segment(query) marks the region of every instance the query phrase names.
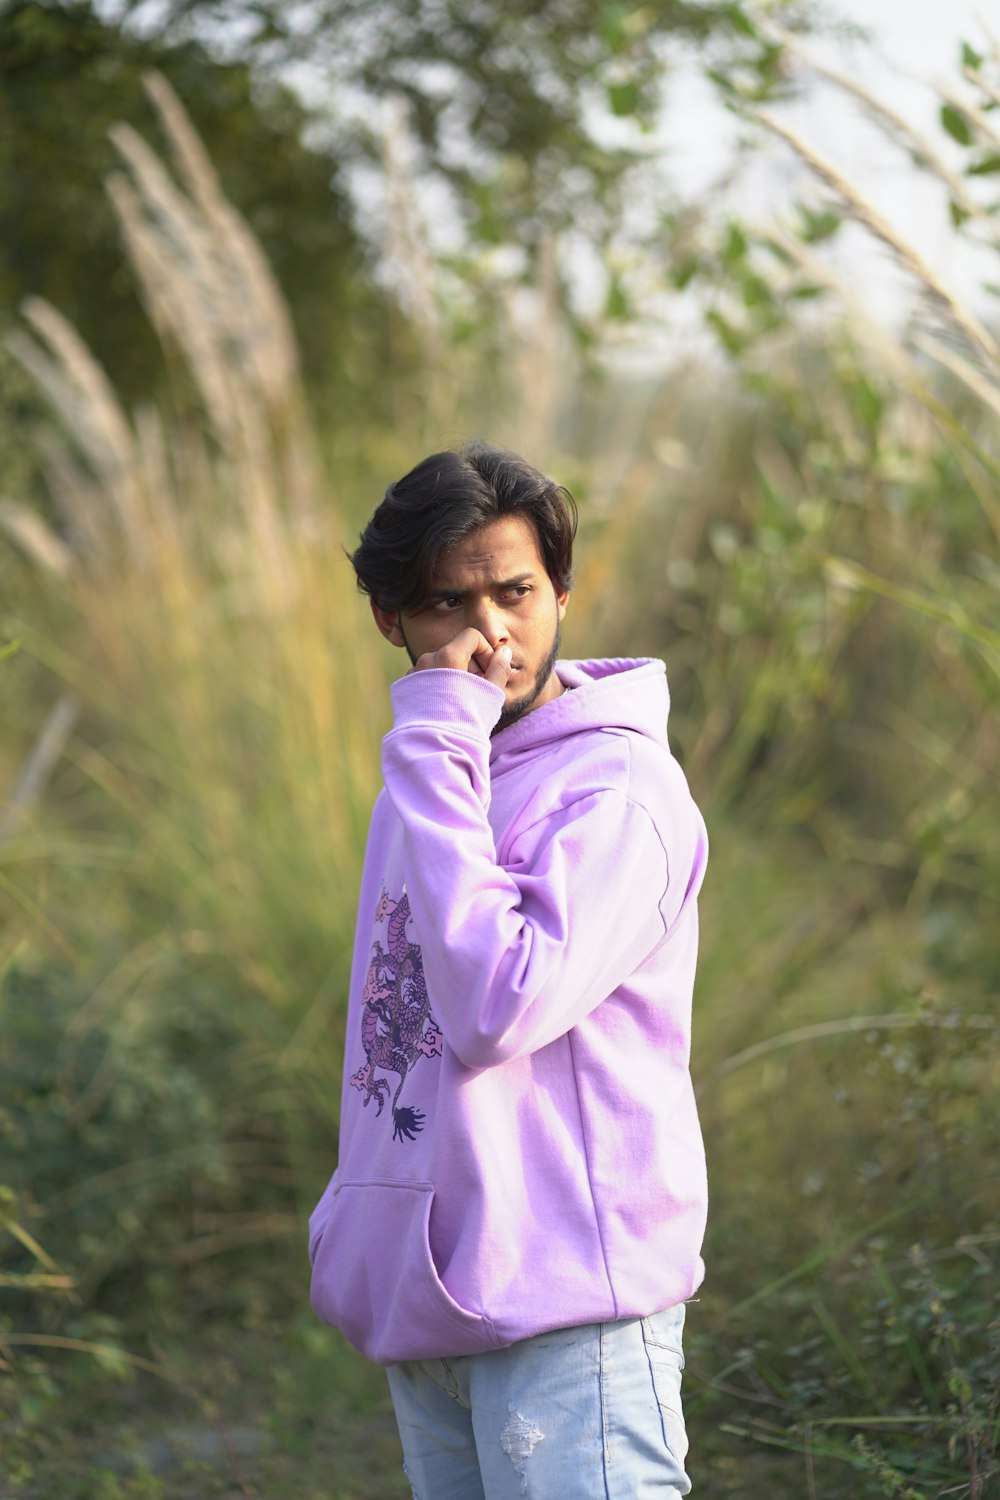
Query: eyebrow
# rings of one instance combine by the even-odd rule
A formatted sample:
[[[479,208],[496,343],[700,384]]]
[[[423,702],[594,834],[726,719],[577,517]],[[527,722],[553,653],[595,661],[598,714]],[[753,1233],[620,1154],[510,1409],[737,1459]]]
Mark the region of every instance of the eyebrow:
[[[502,590],[520,585],[535,579],[536,575],[533,571],[527,571],[507,579],[498,581],[491,581],[487,586],[494,590]],[[457,588],[443,588],[429,591],[427,597],[429,601],[462,596],[470,591]]]

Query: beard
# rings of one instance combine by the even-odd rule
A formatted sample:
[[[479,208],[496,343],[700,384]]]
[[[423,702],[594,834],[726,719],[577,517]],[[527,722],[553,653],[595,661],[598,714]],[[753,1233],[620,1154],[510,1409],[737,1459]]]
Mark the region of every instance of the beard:
[[[525,694],[511,702],[505,702],[499,718],[491,733],[491,738],[530,711],[550,679],[559,653],[560,643],[560,626],[558,621],[550,649],[535,675],[531,686]]]
[[[553,672],[560,648],[561,622],[557,621],[552,643],[549,651],[540,665],[528,690],[517,699],[505,703],[498,720],[491,732],[491,738],[529,712],[547,684]],[[402,618],[398,617],[400,632],[403,636],[404,646],[412,666],[416,666],[417,659],[408,642],[402,627]]]

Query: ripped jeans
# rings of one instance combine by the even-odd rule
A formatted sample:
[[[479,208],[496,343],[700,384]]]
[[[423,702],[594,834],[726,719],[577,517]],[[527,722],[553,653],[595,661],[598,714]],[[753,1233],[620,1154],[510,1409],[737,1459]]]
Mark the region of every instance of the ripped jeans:
[[[568,1328],[535,1336],[504,1349],[471,1356],[398,1363],[387,1370],[407,1474],[415,1500],[602,1500],[669,1500],[689,1494],[691,1486],[684,1467],[687,1441],[680,1397],[684,1304],[646,1318]]]

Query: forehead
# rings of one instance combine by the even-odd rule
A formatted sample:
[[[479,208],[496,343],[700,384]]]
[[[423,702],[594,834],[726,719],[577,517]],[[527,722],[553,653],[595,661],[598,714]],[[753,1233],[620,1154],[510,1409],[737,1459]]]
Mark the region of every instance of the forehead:
[[[433,587],[450,586],[467,579],[502,580],[524,572],[546,571],[534,525],[527,518],[516,515],[507,515],[489,523],[443,551],[434,570]]]

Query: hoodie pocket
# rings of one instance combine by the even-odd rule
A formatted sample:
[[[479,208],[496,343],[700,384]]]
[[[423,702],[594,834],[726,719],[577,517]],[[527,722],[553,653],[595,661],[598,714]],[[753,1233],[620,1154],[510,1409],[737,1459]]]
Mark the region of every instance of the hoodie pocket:
[[[491,1320],[458,1304],[445,1287],[434,1264],[429,1241],[429,1221],[434,1189],[428,1183],[339,1182],[330,1202],[328,1215],[314,1247],[311,1302],[318,1316],[337,1327],[371,1360],[384,1364],[410,1359],[456,1356],[500,1347]]]

